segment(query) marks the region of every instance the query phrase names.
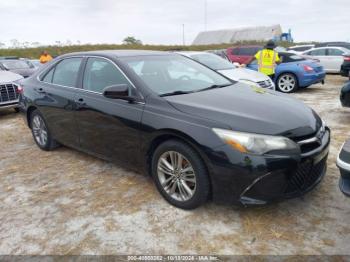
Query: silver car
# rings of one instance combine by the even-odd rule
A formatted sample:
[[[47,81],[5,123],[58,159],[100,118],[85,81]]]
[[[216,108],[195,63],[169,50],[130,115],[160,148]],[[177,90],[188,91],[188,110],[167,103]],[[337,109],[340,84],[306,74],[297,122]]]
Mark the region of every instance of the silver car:
[[[15,82],[24,78],[21,75],[17,74],[7,71],[1,71],[0,69],[0,110],[10,108],[14,108],[17,113],[18,111],[18,99],[19,93],[21,90],[20,86]]]

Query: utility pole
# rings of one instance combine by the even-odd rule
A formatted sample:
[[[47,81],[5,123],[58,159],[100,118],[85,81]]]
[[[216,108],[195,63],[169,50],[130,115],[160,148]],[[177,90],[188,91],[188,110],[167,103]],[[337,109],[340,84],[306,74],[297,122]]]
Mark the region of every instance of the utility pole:
[[[183,46],[185,46],[185,24],[182,24],[182,34],[183,42]]]
[[[204,9],[204,19],[205,31],[207,31],[207,0],[203,0],[205,1],[204,6],[205,4]]]

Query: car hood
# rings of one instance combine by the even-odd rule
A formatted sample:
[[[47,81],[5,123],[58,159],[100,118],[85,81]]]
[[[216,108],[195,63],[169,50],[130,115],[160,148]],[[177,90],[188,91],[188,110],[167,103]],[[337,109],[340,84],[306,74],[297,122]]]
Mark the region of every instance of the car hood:
[[[188,114],[218,122],[225,124],[233,130],[237,131],[271,135],[283,135],[289,137],[296,138],[306,136],[314,133],[321,127],[322,122],[318,115],[310,108],[303,104],[302,102],[287,95],[264,89],[246,85],[247,84],[238,83],[231,86],[222,88],[182,95],[165,97],[170,104],[178,110]]]
[[[31,68],[27,68],[29,69],[12,69],[11,72],[18,74],[26,78],[27,77],[31,76],[36,70]]]
[[[6,71],[0,71],[0,84],[2,83],[6,83],[13,82],[19,80],[24,78],[20,75],[12,72]]]
[[[265,75],[259,72],[254,71],[250,69],[241,68],[237,68],[235,69],[230,69],[222,70],[218,70],[218,72],[231,79],[236,81],[243,80],[248,80],[256,82],[265,81],[270,79]]]

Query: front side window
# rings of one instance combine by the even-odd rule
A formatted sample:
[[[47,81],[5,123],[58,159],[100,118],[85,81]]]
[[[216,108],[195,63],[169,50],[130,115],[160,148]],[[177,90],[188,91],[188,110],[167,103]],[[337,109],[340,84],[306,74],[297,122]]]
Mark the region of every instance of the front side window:
[[[52,83],[55,84],[70,87],[75,87],[77,86],[77,82],[79,70],[82,60],[82,58],[68,58],[63,60],[55,67],[55,68],[52,80]]]
[[[231,82],[216,72],[190,59],[177,55],[162,55],[160,56],[146,56],[124,57],[119,59],[124,62],[125,62],[142,81],[151,89],[155,92],[160,95],[178,91],[189,92],[194,92],[215,85],[231,85]]]
[[[109,61],[105,59],[99,58],[89,58],[86,67],[84,75],[84,81],[83,83],[84,89],[100,93],[103,93],[103,91],[106,87],[114,85],[124,84],[131,85],[127,79],[117,67]]]

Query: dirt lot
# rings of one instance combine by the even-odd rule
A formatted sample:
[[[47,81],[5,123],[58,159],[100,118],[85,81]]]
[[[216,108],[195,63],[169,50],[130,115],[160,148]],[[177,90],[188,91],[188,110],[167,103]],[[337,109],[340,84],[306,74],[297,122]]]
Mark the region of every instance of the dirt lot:
[[[175,208],[166,203],[157,192],[150,178],[122,169],[117,166],[67,148],[61,148],[52,152],[44,152],[38,149],[20,115],[8,111],[0,113],[0,254],[178,254],[350,254],[350,200],[343,196],[338,189],[339,173],[335,165],[336,156],[341,145],[350,135],[350,110],[342,108],[339,102],[339,91],[346,79],[338,76],[327,76],[326,86],[318,85],[298,92],[295,96],[303,100],[317,111],[326,121],[332,130],[332,142],[327,175],[321,185],[305,197],[263,207],[246,209],[228,206],[220,206],[211,203],[194,211],[183,211]]]

